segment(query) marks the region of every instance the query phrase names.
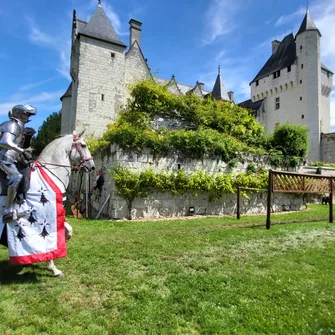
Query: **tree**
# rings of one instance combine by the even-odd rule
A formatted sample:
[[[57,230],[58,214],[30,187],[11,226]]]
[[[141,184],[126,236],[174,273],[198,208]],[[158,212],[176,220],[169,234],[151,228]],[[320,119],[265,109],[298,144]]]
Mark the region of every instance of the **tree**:
[[[56,137],[60,135],[61,131],[61,111],[57,112],[55,112],[50,115],[43,123],[39,128],[38,133],[36,137],[32,138],[32,143],[31,145],[34,149],[34,156],[38,156],[45,147],[48,144],[53,141]]]
[[[306,157],[308,150],[308,128],[305,126],[287,123],[282,125],[278,125],[275,129],[273,135],[272,144],[276,149],[281,151],[285,156],[293,156],[302,158]]]

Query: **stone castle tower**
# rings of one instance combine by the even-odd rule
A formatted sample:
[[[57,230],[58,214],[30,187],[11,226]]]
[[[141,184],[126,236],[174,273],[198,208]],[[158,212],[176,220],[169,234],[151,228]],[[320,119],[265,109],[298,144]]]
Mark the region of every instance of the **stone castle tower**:
[[[143,55],[140,45],[141,37],[141,22],[133,19],[129,20],[130,28],[130,37],[128,51],[126,44],[122,43],[105,13],[99,1],[98,7],[88,23],[76,18],[76,12],[73,13],[70,73],[72,81],[65,93],[61,98],[62,104],[62,111],[61,130],[62,134],[70,133],[74,130],[80,131],[87,127],[86,133],[100,136],[106,128],[106,125],[113,122],[129,97],[128,85],[134,82],[147,79],[153,80],[158,84],[166,86],[169,91],[176,94],[186,94],[191,93],[203,97],[211,93],[214,99],[233,102],[233,92],[227,92],[219,70],[213,91],[209,92],[204,89],[204,84],[197,81],[194,87],[178,83],[173,74],[170,81],[152,76],[146,60]]]
[[[266,130],[271,133],[277,125],[288,122],[307,126],[309,130],[309,160],[318,161],[322,160],[321,133],[330,133],[330,93],[332,89],[332,72],[321,62],[320,47],[320,33],[307,10],[305,17],[296,35],[289,34],[280,42],[276,40],[272,42],[272,54],[261,70],[251,82],[251,99],[239,104],[242,106],[256,111],[257,119],[264,124]]]
[[[130,47],[126,53],[126,46],[120,40],[100,4],[88,23],[76,18],[76,12],[73,13],[70,73],[72,78],[72,82],[65,94],[61,97],[62,105],[62,134],[70,133],[74,130],[81,130],[87,127],[87,132],[97,136],[101,135],[107,124],[112,122],[116,117],[121,107],[125,104],[127,97],[126,83],[134,81],[147,79],[150,75],[150,70],[140,48],[141,30],[141,23],[135,20],[130,19]]]

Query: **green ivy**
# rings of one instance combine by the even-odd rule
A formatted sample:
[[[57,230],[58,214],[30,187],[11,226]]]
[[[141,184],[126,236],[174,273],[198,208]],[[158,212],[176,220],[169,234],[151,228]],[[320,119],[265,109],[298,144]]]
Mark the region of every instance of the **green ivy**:
[[[169,174],[165,173],[155,173],[150,169],[140,172],[135,172],[119,166],[109,171],[114,181],[117,191],[117,195],[124,198],[128,204],[129,211],[131,211],[132,203],[135,198],[145,198],[152,192],[156,191],[161,192],[170,192],[175,195],[181,195],[187,192],[191,192],[195,197],[202,193],[208,193],[210,202],[220,198],[225,194],[230,193],[235,193],[238,187],[254,188],[259,189],[263,189],[267,187],[268,179],[268,172],[260,170],[256,173],[222,174],[213,175],[208,174],[203,171],[194,172],[189,175],[182,169],[176,171]]]
[[[98,139],[91,138],[88,143],[90,150],[94,151],[107,145],[114,143],[125,151],[141,153],[144,148],[156,157],[164,157],[176,154],[195,159],[212,158],[220,158],[232,167],[242,160],[242,153],[256,154],[272,156],[268,161],[274,166],[295,167],[302,161],[307,152],[307,135],[305,127],[289,124],[277,127],[272,137],[266,134],[262,125],[255,121],[255,117],[247,110],[227,102],[213,100],[209,98],[201,99],[193,94],[177,95],[168,92],[167,87],[158,85],[151,81],[142,81],[130,87],[131,98],[115,123],[107,126],[107,131]],[[154,130],[152,126],[152,120],[159,117],[166,119],[177,120],[185,125],[187,129],[171,130],[164,129]]]

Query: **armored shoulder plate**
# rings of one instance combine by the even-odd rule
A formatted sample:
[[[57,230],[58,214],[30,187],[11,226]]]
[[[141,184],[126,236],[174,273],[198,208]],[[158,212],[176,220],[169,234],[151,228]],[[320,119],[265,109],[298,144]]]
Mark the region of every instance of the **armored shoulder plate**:
[[[0,125],[0,133],[4,133],[7,132],[15,136],[16,138],[21,136],[23,132],[23,123],[19,121],[15,120],[11,120],[5,122]]]

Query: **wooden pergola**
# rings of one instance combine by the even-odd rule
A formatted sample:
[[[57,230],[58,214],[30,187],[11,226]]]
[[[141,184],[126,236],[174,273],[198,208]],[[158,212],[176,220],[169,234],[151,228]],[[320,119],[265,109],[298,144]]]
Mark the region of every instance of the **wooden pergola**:
[[[313,194],[329,194],[329,222],[333,224],[333,201],[334,181],[334,177],[315,174],[301,174],[293,172],[286,172],[269,170],[268,192],[267,205],[267,211],[266,228],[270,230],[271,220],[271,205],[274,192],[283,193]]]

